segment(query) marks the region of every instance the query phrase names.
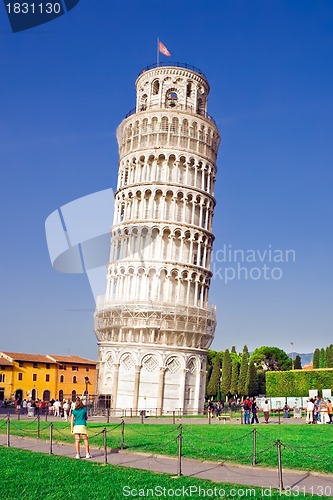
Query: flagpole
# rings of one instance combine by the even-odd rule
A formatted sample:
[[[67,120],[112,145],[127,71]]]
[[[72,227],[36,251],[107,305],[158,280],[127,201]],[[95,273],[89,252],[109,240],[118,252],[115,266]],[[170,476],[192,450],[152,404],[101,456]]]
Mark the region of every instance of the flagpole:
[[[159,66],[159,37],[157,37],[157,66]]]

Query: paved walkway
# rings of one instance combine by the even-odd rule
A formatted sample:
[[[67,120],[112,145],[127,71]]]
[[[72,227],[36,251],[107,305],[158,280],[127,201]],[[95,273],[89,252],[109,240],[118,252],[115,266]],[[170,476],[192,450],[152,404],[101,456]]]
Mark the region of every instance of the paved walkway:
[[[183,475],[198,478],[211,480],[217,483],[223,482],[241,485],[269,488],[278,488],[278,470],[260,467],[237,466],[226,463],[203,461],[183,458],[181,467]],[[176,475],[178,470],[178,459],[152,454],[131,452],[124,450],[113,450],[108,452],[107,460],[109,464],[153,471]],[[333,475],[329,475],[302,471],[295,471],[285,470],[283,474],[283,483],[285,488],[290,487],[300,492],[299,497],[305,492],[333,498]],[[49,441],[11,436],[10,443],[12,447],[38,452],[49,453]],[[53,454],[71,458],[75,457],[74,445],[55,443],[53,447]],[[91,449],[92,461],[104,463],[104,452],[100,449]],[[0,435],[0,445],[6,446],[6,435]]]

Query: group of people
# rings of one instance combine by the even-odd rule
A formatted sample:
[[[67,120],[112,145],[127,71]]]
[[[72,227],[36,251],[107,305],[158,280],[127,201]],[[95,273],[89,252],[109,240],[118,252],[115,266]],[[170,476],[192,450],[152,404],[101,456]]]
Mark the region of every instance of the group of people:
[[[306,423],[309,424],[327,424],[325,423],[333,424],[333,413],[331,400],[328,398],[326,402],[322,397],[316,396],[315,398],[311,398],[307,401],[306,412],[307,410]]]
[[[259,409],[256,400],[253,396],[252,398],[246,397],[243,402],[244,418],[244,424],[255,424],[255,423],[259,424],[258,413]],[[268,400],[266,399],[262,407],[264,414],[264,420],[267,425],[269,421],[270,412],[270,408]]]
[[[39,414],[47,414],[63,418],[67,421],[72,411],[75,407],[75,402],[72,402],[68,399],[61,401],[53,399],[49,401],[45,401],[28,399],[23,399],[23,401],[17,398],[14,403],[16,413],[26,414],[35,416]]]

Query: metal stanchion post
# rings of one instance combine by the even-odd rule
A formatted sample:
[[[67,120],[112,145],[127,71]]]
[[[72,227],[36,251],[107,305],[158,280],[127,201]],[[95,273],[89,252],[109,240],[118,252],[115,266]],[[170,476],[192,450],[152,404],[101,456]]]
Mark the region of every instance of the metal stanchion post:
[[[40,438],[40,415],[38,411],[37,420],[37,436],[39,440]]]
[[[105,427],[103,430],[103,436],[104,452],[104,463],[106,466],[107,462],[107,430]]]
[[[121,422],[122,429],[121,427],[121,441],[120,448],[123,449],[124,449],[125,445],[125,422],[123,419]]]
[[[175,424],[175,410],[173,410],[173,422],[171,423]]]
[[[281,424],[281,410],[279,407],[278,412],[278,424]]]
[[[107,423],[110,423],[110,408],[107,408]]]
[[[252,466],[255,466],[257,462],[257,452],[256,454],[257,448],[257,431],[254,427],[253,432],[253,444],[252,461]]]
[[[130,412],[130,416],[132,419],[133,415],[133,410],[131,407]]]
[[[211,424],[211,411],[208,410],[208,424]]]
[[[142,409],[140,413],[141,417],[141,424],[145,423],[144,422],[144,412]]]
[[[17,413],[17,420],[20,420],[20,408]]]
[[[179,425],[178,445],[178,468],[177,475],[180,476],[182,475],[182,469],[181,465],[182,455],[182,424]]]
[[[8,413],[7,418],[7,444],[6,442],[8,448],[9,446],[10,448],[10,416]]]
[[[276,444],[277,444],[278,465],[278,486],[280,493],[281,494],[284,489],[283,482],[282,465],[281,446],[281,442],[279,439]]]
[[[241,424],[244,424],[243,417],[244,419],[243,411],[241,408],[240,413]]]
[[[50,428],[50,445],[49,454],[53,454],[53,424],[51,421]]]

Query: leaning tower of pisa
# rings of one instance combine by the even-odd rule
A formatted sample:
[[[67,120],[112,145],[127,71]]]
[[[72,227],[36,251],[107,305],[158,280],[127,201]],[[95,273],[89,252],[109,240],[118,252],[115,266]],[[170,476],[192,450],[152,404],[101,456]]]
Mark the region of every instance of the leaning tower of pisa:
[[[125,117],[117,131],[120,158],[117,190],[115,196],[115,212],[111,235],[110,261],[108,265],[106,295],[96,308],[95,327],[99,350],[98,392],[102,397],[109,398],[113,409],[146,410],[163,414],[175,410],[197,413],[202,413],[205,393],[207,350],[213,339],[216,321],[214,307],[208,306],[208,294],[211,280],[210,263],[213,242],[212,221],[215,204],[214,187],[216,172],[216,160],[220,139],[215,122],[207,113],[208,81],[200,70],[184,64],[150,66],[142,71],[136,81],[136,108]]]

